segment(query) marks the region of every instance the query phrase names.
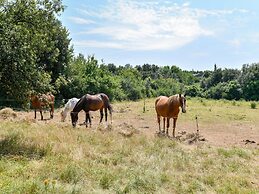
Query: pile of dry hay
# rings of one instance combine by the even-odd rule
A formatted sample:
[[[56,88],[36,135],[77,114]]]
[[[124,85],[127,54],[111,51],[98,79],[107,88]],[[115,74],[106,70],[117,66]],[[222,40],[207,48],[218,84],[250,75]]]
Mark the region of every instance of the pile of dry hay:
[[[17,117],[17,113],[14,111],[12,110],[14,109],[8,108],[3,108],[5,109],[1,109],[0,112],[0,117],[4,119],[11,118],[16,118]]]
[[[138,134],[139,132],[139,130],[138,130],[131,125],[127,123],[125,123],[125,122],[121,124],[117,127],[119,128],[119,132],[117,132],[125,137],[130,137],[135,134]]]

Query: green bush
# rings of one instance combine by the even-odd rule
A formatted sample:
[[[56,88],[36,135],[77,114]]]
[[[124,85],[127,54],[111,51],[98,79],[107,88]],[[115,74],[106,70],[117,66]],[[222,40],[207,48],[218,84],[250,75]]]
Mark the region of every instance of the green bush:
[[[251,102],[250,107],[251,105],[251,109],[256,109],[256,103],[255,102]]]

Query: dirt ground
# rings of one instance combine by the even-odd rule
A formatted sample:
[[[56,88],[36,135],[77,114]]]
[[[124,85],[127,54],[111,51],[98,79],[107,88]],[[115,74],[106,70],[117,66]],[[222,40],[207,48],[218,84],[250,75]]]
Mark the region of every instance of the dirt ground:
[[[187,116],[188,112],[185,114],[180,113],[178,118],[176,130],[176,135],[178,139],[189,144],[195,143],[196,144],[205,144],[213,146],[226,147],[231,146],[253,148],[259,148],[259,122],[238,122],[212,123],[214,124],[198,122],[199,136],[196,135],[197,127],[196,119],[191,119]],[[114,110],[111,124],[110,116],[108,114],[109,129],[122,130],[124,135],[131,135],[134,133],[142,133],[148,136],[157,136],[158,127],[155,111],[152,106],[147,107],[145,114],[140,106],[129,102],[125,104],[115,104],[113,107]],[[40,113],[37,111],[37,119],[34,119],[34,111],[24,112],[16,112],[17,116],[11,119],[24,119],[31,122],[39,123],[39,125],[44,124],[55,123],[59,125],[71,127],[70,115],[68,114],[65,123],[61,122],[61,118],[60,113],[62,109],[55,109],[54,115],[54,119],[50,119],[49,112],[46,111],[43,113],[44,117],[43,121],[40,120]],[[91,112],[92,122],[92,126],[85,129],[88,130],[96,130],[101,128],[105,130],[105,120],[100,126],[99,123],[100,116],[99,111]],[[76,128],[85,128],[82,124],[85,116],[83,110],[79,114],[79,122]],[[171,120],[169,134],[172,135],[172,118]]]

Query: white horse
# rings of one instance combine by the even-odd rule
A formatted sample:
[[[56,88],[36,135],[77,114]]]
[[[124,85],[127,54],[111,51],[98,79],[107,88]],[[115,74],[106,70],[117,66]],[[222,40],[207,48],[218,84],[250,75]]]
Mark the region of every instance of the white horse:
[[[61,111],[61,121],[64,122],[66,118],[68,112],[70,112],[75,106],[80,99],[76,98],[73,98],[69,99],[67,103],[65,105],[64,110]]]

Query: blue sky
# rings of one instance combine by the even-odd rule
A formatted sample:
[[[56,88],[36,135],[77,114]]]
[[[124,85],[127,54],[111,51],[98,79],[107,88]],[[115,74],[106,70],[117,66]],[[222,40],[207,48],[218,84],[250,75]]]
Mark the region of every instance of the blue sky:
[[[67,7],[60,17],[64,26],[69,30],[75,54],[81,53],[85,55],[94,55],[99,60],[103,60],[105,64],[112,63],[119,65],[129,64],[134,65],[142,65],[146,63],[160,65],[175,65],[185,70],[211,70],[216,63],[218,67],[225,68],[241,68],[243,64],[259,62],[259,0],[190,0],[186,1],[180,0],[79,0],[75,1],[69,0],[63,0],[63,4]]]

